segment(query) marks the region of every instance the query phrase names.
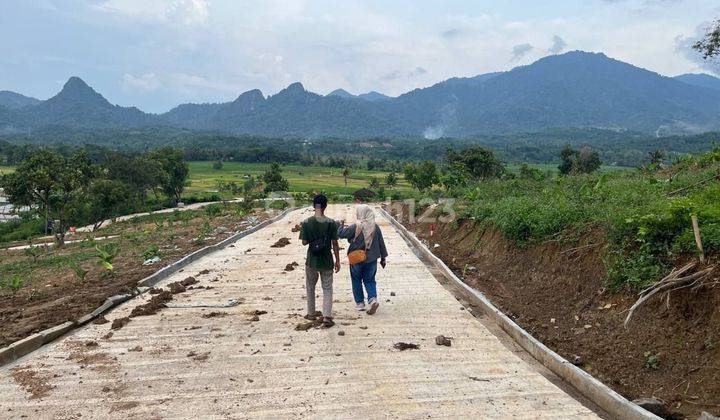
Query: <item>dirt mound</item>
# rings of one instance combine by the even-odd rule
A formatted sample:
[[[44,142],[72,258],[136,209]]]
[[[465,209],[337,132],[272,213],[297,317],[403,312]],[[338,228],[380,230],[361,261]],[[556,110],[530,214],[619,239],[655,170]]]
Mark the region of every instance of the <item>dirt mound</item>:
[[[419,345],[412,343],[400,342],[393,344],[393,348],[394,348],[401,351],[410,350],[415,350],[419,349]]]
[[[126,325],[130,322],[130,318],[128,317],[124,317],[120,318],[114,319],[111,325],[111,329],[116,330],[120,329]]]
[[[186,287],[184,286],[179,282],[175,282],[168,284],[168,286],[171,294],[177,294],[182,293],[186,291]]]
[[[290,244],[290,240],[288,238],[284,237],[282,238],[281,238],[272,245],[271,246],[271,247],[276,248],[281,248],[286,246]]]
[[[257,316],[267,314],[268,312],[264,310],[253,310],[254,311],[250,311],[248,314]]]
[[[131,312],[129,316],[131,318],[139,316],[145,316],[152,315],[156,313],[161,309],[166,307],[165,303],[173,299],[171,291],[163,290],[160,293],[153,295],[149,301],[145,304],[136,306]]]
[[[451,338],[447,337],[443,335],[440,335],[435,338],[435,341],[437,345],[450,347],[452,344]]]
[[[322,321],[318,320],[314,320],[314,321],[303,322],[296,325],[294,329],[297,331],[307,331],[312,328],[320,327],[322,325]]]
[[[169,290],[170,288],[170,293],[175,294],[182,293],[186,291],[188,286],[198,283],[198,280],[194,277],[190,276],[181,281],[175,282],[168,284]]]
[[[614,294],[608,291],[604,282],[603,250],[607,242],[602,231],[598,229],[585,233],[575,243],[565,244],[555,241],[531,244],[521,247],[506,238],[496,229],[478,226],[470,220],[460,220],[452,224],[404,223],[422,240],[465,282],[483,293],[501,310],[526,330],[556,352],[576,364],[630,400],[652,396],[666,401],[672,411],[694,418],[703,410],[718,414],[720,405],[720,366],[720,288],[683,289],[673,292],[669,301],[654,300],[639,309],[628,330],[622,326],[627,311],[637,298],[637,293],[625,290]]]
[[[202,315],[203,318],[210,318],[221,317],[225,317],[229,315],[227,312],[217,312],[213,311]]]

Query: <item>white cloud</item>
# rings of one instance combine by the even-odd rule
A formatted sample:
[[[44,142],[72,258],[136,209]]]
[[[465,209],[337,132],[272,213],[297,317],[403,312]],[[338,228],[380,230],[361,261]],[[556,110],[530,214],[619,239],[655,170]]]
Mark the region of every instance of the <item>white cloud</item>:
[[[533,45],[526,43],[513,46],[512,50],[512,54],[511,61],[518,61],[526,55],[533,50]]]
[[[548,52],[552,54],[560,54],[566,48],[567,44],[561,37],[557,35],[553,35],[553,42],[552,46],[548,49]]]
[[[521,7],[503,2],[475,2],[468,0],[428,2],[418,9],[414,0],[398,0],[390,2],[312,0],[37,0],[33,2],[4,2],[0,37],[10,39],[30,24],[41,29],[27,33],[17,42],[0,46],[4,68],[0,75],[0,86],[48,97],[55,93],[54,80],[81,73],[88,83],[96,85],[111,101],[154,111],[163,111],[183,101],[228,101],[247,89],[259,88],[268,95],[298,80],[309,90],[324,94],[340,87],[355,93],[376,90],[393,96],[455,76],[465,77],[493,71],[508,70],[519,63],[527,64],[549,53],[560,53],[568,49],[565,40],[571,40],[572,48],[597,52],[665,74],[672,75],[706,68],[687,47],[688,39],[695,39],[697,24],[718,14],[717,1],[703,0],[666,1],[658,0],[590,1],[591,7],[570,2],[520,2]],[[50,66],[36,66],[50,57],[62,57],[64,61]],[[63,34],[55,43],[46,42],[50,34]]]
[[[209,5],[207,0],[176,0],[169,5],[165,11],[165,16],[169,21],[182,22],[187,25],[197,25],[206,23],[209,16]]]
[[[192,26],[206,23],[209,17],[209,0],[103,0],[93,5],[95,9],[106,13],[118,15],[128,18],[149,21],[162,22]]]
[[[139,76],[135,76],[131,74],[125,73],[122,78],[122,84],[123,88],[128,89],[133,89],[138,90],[143,92],[147,92],[154,91],[161,87],[161,83],[158,79],[155,73],[147,73]]]

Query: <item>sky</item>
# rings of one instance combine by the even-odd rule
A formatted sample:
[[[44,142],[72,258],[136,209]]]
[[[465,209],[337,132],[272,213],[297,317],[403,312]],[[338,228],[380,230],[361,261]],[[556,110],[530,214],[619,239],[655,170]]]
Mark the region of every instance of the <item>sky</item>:
[[[720,14],[718,1],[694,0],[509,0],[501,1],[481,0],[151,0],[0,0],[0,88],[43,99],[54,96],[70,76],[79,76],[116,105],[135,106],[147,112],[164,112],[181,103],[226,102],[234,99],[242,92],[257,88],[269,96],[298,80],[310,91],[325,94],[340,87],[354,94],[375,90],[393,96],[455,76],[465,77],[529,64],[544,56],[574,50],[594,51],[669,76],[691,72],[720,73],[720,67],[704,61],[689,47]]]

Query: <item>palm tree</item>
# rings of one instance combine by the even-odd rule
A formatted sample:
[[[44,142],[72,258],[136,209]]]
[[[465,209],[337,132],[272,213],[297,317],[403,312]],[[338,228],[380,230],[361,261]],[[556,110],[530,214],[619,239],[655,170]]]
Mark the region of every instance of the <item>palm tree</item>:
[[[344,179],[344,184],[346,188],[347,186],[347,179],[350,173],[350,171],[348,167],[345,167],[342,171],[342,175]]]

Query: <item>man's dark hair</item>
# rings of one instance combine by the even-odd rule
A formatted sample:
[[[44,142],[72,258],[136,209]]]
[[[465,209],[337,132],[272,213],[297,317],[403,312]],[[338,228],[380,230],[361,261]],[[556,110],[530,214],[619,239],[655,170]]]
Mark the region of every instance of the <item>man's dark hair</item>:
[[[313,202],[313,207],[315,208],[319,205],[322,210],[323,210],[327,207],[328,201],[327,197],[323,194],[319,194],[314,197]]]

